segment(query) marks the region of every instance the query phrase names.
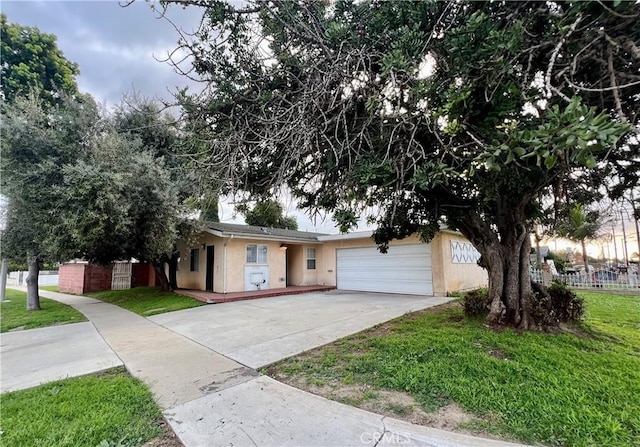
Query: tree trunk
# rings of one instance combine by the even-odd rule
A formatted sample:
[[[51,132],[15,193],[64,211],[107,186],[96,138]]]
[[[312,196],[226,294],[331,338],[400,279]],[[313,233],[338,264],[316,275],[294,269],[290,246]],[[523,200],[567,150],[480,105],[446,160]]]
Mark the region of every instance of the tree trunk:
[[[153,261],[152,264],[155,272],[157,276],[160,280],[162,290],[168,292],[173,290],[167,276],[164,268],[165,264],[163,261]]]
[[[41,310],[38,288],[38,282],[40,266],[38,257],[31,254],[27,254],[28,274],[26,281],[27,287],[27,311]]]
[[[5,300],[8,269],[8,263],[7,261],[4,257],[1,262],[0,273],[0,302],[4,301]]]
[[[169,281],[170,287],[174,290],[178,289],[177,280],[177,271],[179,256],[179,251],[173,251],[170,258],[167,261],[169,269]]]
[[[524,329],[530,329],[535,323],[531,315],[531,297],[532,293],[529,258],[531,246],[528,236],[525,231],[525,236],[502,242],[497,246],[485,248],[483,255],[490,260],[487,264],[489,280],[489,296],[492,300],[489,314],[487,318],[490,323],[507,325]]]
[[[589,271],[588,266],[589,268],[588,262],[588,258],[586,250],[586,244],[584,239],[579,242],[581,242],[582,252],[583,261],[585,269],[585,275],[589,276]]]

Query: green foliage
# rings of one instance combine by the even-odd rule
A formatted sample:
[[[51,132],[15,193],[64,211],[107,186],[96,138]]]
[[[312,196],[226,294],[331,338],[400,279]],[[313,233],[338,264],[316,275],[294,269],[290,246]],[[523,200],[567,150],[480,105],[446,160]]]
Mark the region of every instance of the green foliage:
[[[97,107],[89,96],[78,100],[65,96],[60,98],[60,102],[45,109],[43,101],[34,96],[27,98],[17,97],[13,103],[4,104],[2,108],[3,124],[0,129],[2,140],[2,157],[0,161],[3,173],[1,183],[3,194],[8,198],[6,228],[2,235],[3,254],[14,261],[24,262],[28,250],[42,260],[60,261],[49,255],[60,235],[50,229],[60,223],[59,212],[66,204],[59,194],[59,188],[64,185],[64,167],[79,161],[81,145],[98,119]]]
[[[524,259],[507,261],[508,257],[529,249],[523,237],[543,215],[556,220],[567,203],[591,203],[606,193],[619,196],[639,183],[640,146],[634,133],[640,106],[640,85],[637,81],[640,3],[622,2],[615,11],[602,2],[393,2],[344,0],[336,3],[283,1],[276,4],[254,1],[236,6],[215,1],[205,13],[202,30],[189,44],[194,70],[209,82],[206,95],[179,95],[190,128],[205,144],[192,153],[203,177],[223,184],[225,190],[243,190],[256,197],[285,186],[305,209],[332,213],[342,232],[353,228],[362,216],[377,225],[373,238],[383,252],[391,240],[418,234],[427,242],[443,224],[462,233],[476,246],[491,277],[490,296],[503,296],[504,318],[523,326],[531,319],[520,318],[529,280]],[[520,296],[506,301],[505,283],[515,283]],[[265,46],[256,48],[256,31]]]
[[[146,317],[153,315],[201,306],[204,304],[193,298],[171,292],[166,292],[156,287],[140,287],[127,290],[95,292],[90,293],[87,295],[121,307]]]
[[[547,257],[546,255],[545,259],[553,260],[555,265],[558,272],[564,272],[564,271],[566,267],[567,260],[562,258],[557,254],[551,251],[549,251]]]
[[[157,152],[169,149],[152,145],[158,143],[149,135],[120,130],[116,125],[138,117],[134,114],[110,116],[98,109],[90,96],[79,100],[69,97],[61,97],[59,103],[45,109],[41,100],[31,97],[27,99],[19,98],[3,107],[3,136],[2,179],[3,192],[8,198],[7,227],[3,234],[3,252],[12,259],[21,261],[29,250],[41,260],[64,261],[77,257],[101,264],[133,257],[151,262],[171,253],[179,232],[188,230],[189,225],[183,221],[179,189],[164,161],[166,156]]]
[[[565,222],[559,223],[557,231],[559,235],[574,241],[579,242],[595,238],[602,225],[602,220],[598,212],[585,210],[581,204],[576,204],[569,209]]]
[[[284,216],[284,210],[282,205],[275,199],[264,199],[258,201],[253,208],[249,208],[246,204],[237,205],[236,210],[240,212],[245,216],[245,220],[248,225],[252,225],[275,228],[280,228],[292,230],[298,230],[298,224],[294,216]]]
[[[63,380],[25,390],[2,394],[2,444],[18,447],[30,447],[39,445],[55,447],[70,446],[139,446],[161,433],[159,422],[162,416],[149,391],[138,379],[134,379],[122,368],[116,368],[99,374]]]
[[[6,301],[0,304],[0,332],[6,332],[17,328],[30,329],[42,327],[86,321],[86,318],[80,313],[71,307],[53,300],[41,298],[40,302],[43,312],[34,312],[26,310],[26,293],[16,290],[6,289]]]
[[[584,300],[576,295],[573,291],[563,284],[556,282],[543,290],[534,290],[534,295],[531,304],[532,315],[537,323],[542,327],[550,327],[555,326],[559,323],[575,323],[581,321],[584,314]]]
[[[453,402],[480,419],[479,424],[463,427],[481,433],[499,433],[526,443],[571,446],[602,445],[633,446],[640,442],[640,416],[636,410],[640,405],[640,359],[637,355],[640,338],[637,328],[640,323],[640,306],[634,296],[579,292],[586,302],[586,318],[582,327],[586,332],[576,335],[571,333],[553,334],[522,332],[509,329],[494,331],[475,318],[465,318],[461,308],[451,306],[402,317],[383,326],[366,331],[271,366],[268,372],[279,379],[312,382],[319,380],[337,385],[347,378],[351,384],[366,386],[372,392],[388,389],[408,392],[428,411]],[[327,352],[331,352],[334,362],[326,363]]]
[[[8,23],[6,14],[0,14],[0,90],[5,101],[12,102],[19,96],[27,97],[32,90],[38,91],[42,99],[48,104],[54,104],[58,102],[59,94],[76,95],[78,90],[75,78],[79,73],[78,65],[67,60],[57,46],[55,35],[43,33],[36,28],[23,26],[13,23]]]
[[[488,294],[488,289],[484,288],[481,288],[473,290],[464,293],[462,300],[465,315],[479,315],[484,316],[488,314],[491,303]]]

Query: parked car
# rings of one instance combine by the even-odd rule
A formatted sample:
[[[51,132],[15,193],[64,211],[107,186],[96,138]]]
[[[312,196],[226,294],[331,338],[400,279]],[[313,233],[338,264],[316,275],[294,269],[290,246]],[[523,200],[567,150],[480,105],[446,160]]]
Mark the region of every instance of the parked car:
[[[592,278],[593,276],[594,281],[598,280],[599,281],[617,281],[618,279],[618,273],[612,271],[604,270],[599,270],[594,272]]]

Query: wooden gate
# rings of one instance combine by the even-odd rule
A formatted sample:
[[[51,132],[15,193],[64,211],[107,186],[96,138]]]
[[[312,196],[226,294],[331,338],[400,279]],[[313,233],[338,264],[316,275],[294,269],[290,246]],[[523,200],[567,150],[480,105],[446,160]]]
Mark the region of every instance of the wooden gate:
[[[131,262],[114,262],[113,265],[111,290],[125,290],[131,288],[132,266]]]

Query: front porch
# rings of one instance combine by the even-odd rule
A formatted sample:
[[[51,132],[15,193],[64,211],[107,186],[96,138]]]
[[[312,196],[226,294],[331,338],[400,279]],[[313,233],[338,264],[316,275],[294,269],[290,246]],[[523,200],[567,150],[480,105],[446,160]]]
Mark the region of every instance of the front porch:
[[[178,292],[182,295],[190,296],[202,302],[209,304],[215,304],[238,301],[265,298],[286,295],[292,295],[313,292],[333,290],[336,286],[309,285],[311,286],[291,286],[284,288],[278,288],[265,290],[253,291],[234,292],[225,294],[191,289],[180,289]]]

